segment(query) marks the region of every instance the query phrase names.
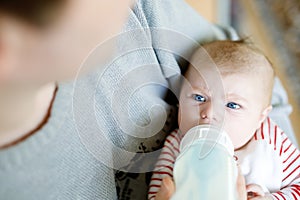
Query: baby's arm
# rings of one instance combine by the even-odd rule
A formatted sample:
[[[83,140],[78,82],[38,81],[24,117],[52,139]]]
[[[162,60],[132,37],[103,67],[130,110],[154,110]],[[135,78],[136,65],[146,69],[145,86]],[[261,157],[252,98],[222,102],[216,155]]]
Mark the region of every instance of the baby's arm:
[[[154,200],[156,196],[157,193],[161,187],[163,178],[168,177],[173,178],[173,168],[175,160],[179,153],[180,138],[177,132],[177,130],[175,130],[167,137],[164,146],[160,155],[158,159],[158,161],[154,169],[149,188],[148,195],[148,199],[150,200]]]
[[[274,199],[279,200],[284,200],[293,199],[297,200],[300,199],[300,153],[298,148],[291,141],[287,136],[285,133],[282,133],[283,140],[280,149],[280,155],[282,162],[283,170],[283,174],[281,190],[275,193],[272,193]]]
[[[156,196],[151,199],[155,198],[155,200],[170,200],[171,196],[174,194],[175,190],[175,185],[171,177],[167,176],[165,176],[162,181],[162,184],[159,190],[156,194]]]
[[[268,117],[261,126],[261,127],[255,134],[253,139],[258,141],[262,144],[269,145],[263,148],[266,148],[266,159],[272,159],[277,161],[273,163],[277,171],[274,171],[274,178],[280,182],[274,182],[274,186],[271,186],[279,189],[277,190],[271,190],[271,193],[263,194],[269,196],[276,200],[300,199],[300,155],[299,151],[295,145],[291,141],[283,131]],[[259,170],[258,166],[256,166],[256,170]],[[252,191],[256,194],[258,192]],[[257,195],[262,197],[263,195]],[[275,156],[276,158],[272,158]],[[270,183],[268,183],[270,187]],[[269,178],[272,179],[272,177]]]
[[[279,155],[281,158],[283,166],[283,174],[282,185],[281,190],[275,193],[272,193],[274,199],[282,200],[289,199],[300,199],[300,155],[299,151],[296,146],[292,144],[292,143],[288,138],[285,133],[282,132],[281,135],[282,141],[280,146],[279,147]]]

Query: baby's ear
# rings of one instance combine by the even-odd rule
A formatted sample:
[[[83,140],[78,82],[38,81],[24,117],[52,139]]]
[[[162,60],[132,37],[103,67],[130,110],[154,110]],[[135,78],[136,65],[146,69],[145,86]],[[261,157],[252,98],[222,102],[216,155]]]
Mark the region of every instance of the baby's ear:
[[[261,124],[266,118],[272,109],[272,105],[270,105],[264,109],[261,114],[260,119],[260,123],[258,124]]]

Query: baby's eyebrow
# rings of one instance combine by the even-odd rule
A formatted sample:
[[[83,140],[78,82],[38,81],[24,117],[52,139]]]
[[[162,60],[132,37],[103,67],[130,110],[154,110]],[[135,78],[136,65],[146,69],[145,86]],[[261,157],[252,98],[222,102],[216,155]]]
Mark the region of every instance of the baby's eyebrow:
[[[203,91],[208,92],[210,91],[208,87],[205,86],[207,85],[198,84],[197,85],[193,85],[191,86],[193,90],[199,91]]]
[[[229,93],[231,94],[226,94],[226,99],[232,99],[241,101],[248,102],[248,100],[240,95],[233,93]]]
[[[191,87],[191,92],[194,93],[198,93],[202,95],[209,96],[210,96],[211,93],[210,92],[207,88],[203,87]]]

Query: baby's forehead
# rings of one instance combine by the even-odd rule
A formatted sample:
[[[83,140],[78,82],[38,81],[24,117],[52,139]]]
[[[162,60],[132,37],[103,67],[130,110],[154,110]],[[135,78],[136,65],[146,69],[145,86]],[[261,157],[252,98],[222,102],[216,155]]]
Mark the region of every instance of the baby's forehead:
[[[255,59],[252,61],[238,60],[240,61],[232,60],[224,60],[221,62],[204,62],[200,63],[190,64],[187,70],[186,71],[185,75],[187,78],[192,75],[196,75],[204,77],[204,78],[209,75],[213,77],[214,76],[224,77],[229,75],[231,76],[235,75],[237,76],[241,75],[246,76],[254,76],[252,75],[259,76],[269,76],[273,77],[274,75],[274,71],[270,63],[265,58],[261,58],[259,59]]]
[[[182,91],[196,93],[196,94],[207,95],[208,98],[221,99],[223,100],[228,98],[245,102],[260,102],[264,104],[266,97],[266,91],[264,87],[260,87],[263,81],[262,81],[253,74],[253,77],[246,74],[229,74],[225,76],[221,76],[219,80],[215,79],[211,79],[207,78],[195,73],[191,73],[187,78],[184,86]]]
[[[264,60],[260,61],[262,62],[242,63],[238,63],[230,61],[226,62],[221,65],[217,65],[217,73],[221,74],[222,77],[231,76],[237,76],[250,77],[254,76],[259,77],[266,77],[270,76],[272,79],[274,72],[272,68],[269,63]]]
[[[256,89],[258,93],[258,90],[265,91],[267,86],[267,90],[271,90],[272,80],[272,75],[268,72],[264,70],[232,70],[232,68],[228,69],[225,67],[220,69],[213,66],[208,66],[202,69],[195,68],[192,66],[190,66],[187,71],[185,75],[186,83],[192,86],[192,88],[204,90],[208,91],[214,88],[224,88],[225,85],[232,87],[238,86],[242,82],[244,87],[252,87],[257,84],[262,86]]]
[[[260,80],[260,73],[253,71],[241,71],[229,69],[225,69],[223,68],[221,69],[214,66],[208,66],[202,69],[199,69],[192,66],[190,66],[185,74],[185,79],[189,82],[202,88],[207,88],[207,84],[215,85],[218,80],[218,79],[222,82],[226,82],[237,79],[238,78],[242,80],[247,80],[245,79],[253,80],[257,78]]]
[[[271,64],[267,57],[258,49],[252,45],[244,41],[227,41],[216,41],[208,43],[198,48],[194,53],[191,60],[191,65],[202,70],[205,65],[213,66],[219,69],[219,71],[226,73],[250,72],[257,71],[255,70],[261,71],[265,68],[268,68],[269,72],[273,73],[272,71],[273,69]]]
[[[189,91],[189,88],[196,92],[203,92],[209,94],[214,94],[215,99],[218,96],[223,97],[221,98],[228,97],[238,99],[247,99],[247,101],[255,101],[255,102],[259,99],[262,104],[269,103],[270,97],[272,93],[273,80],[273,76],[269,73],[265,72],[254,72],[256,71],[247,72],[243,71],[232,73],[228,70],[226,73],[222,72],[216,72],[214,69],[206,73],[205,70],[200,70],[196,69],[192,66],[190,66],[185,75],[186,81],[186,85],[187,86],[183,87],[185,91]],[[257,98],[252,98],[254,94]],[[216,92],[218,94],[216,97]]]

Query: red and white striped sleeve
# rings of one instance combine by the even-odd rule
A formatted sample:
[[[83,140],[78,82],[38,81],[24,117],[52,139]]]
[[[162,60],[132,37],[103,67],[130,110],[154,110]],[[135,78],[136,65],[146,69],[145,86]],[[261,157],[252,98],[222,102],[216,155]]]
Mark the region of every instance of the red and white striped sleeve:
[[[299,149],[292,143],[284,132],[268,117],[263,124],[261,125],[260,132],[256,132],[254,136],[255,139],[267,139],[269,143],[279,155],[281,159],[282,163],[282,170],[283,168],[281,187],[280,191],[272,193],[273,199],[280,200],[300,200],[300,156]]]
[[[158,192],[160,188],[162,183],[162,179],[166,176],[173,178],[173,169],[174,163],[179,153],[180,140],[181,140],[177,130],[175,130],[166,138],[162,151],[159,157],[153,172],[153,174],[150,182],[148,194],[148,199],[150,200],[154,200],[157,192]]]
[[[300,155],[299,151],[295,145],[291,142],[283,131],[282,131],[277,135],[282,138],[281,139],[281,143],[279,147],[278,145],[279,151],[279,153],[282,160],[283,167],[283,171],[282,188],[281,190],[275,193],[272,193],[276,200],[277,199],[281,200],[296,199],[294,200],[300,199]]]

